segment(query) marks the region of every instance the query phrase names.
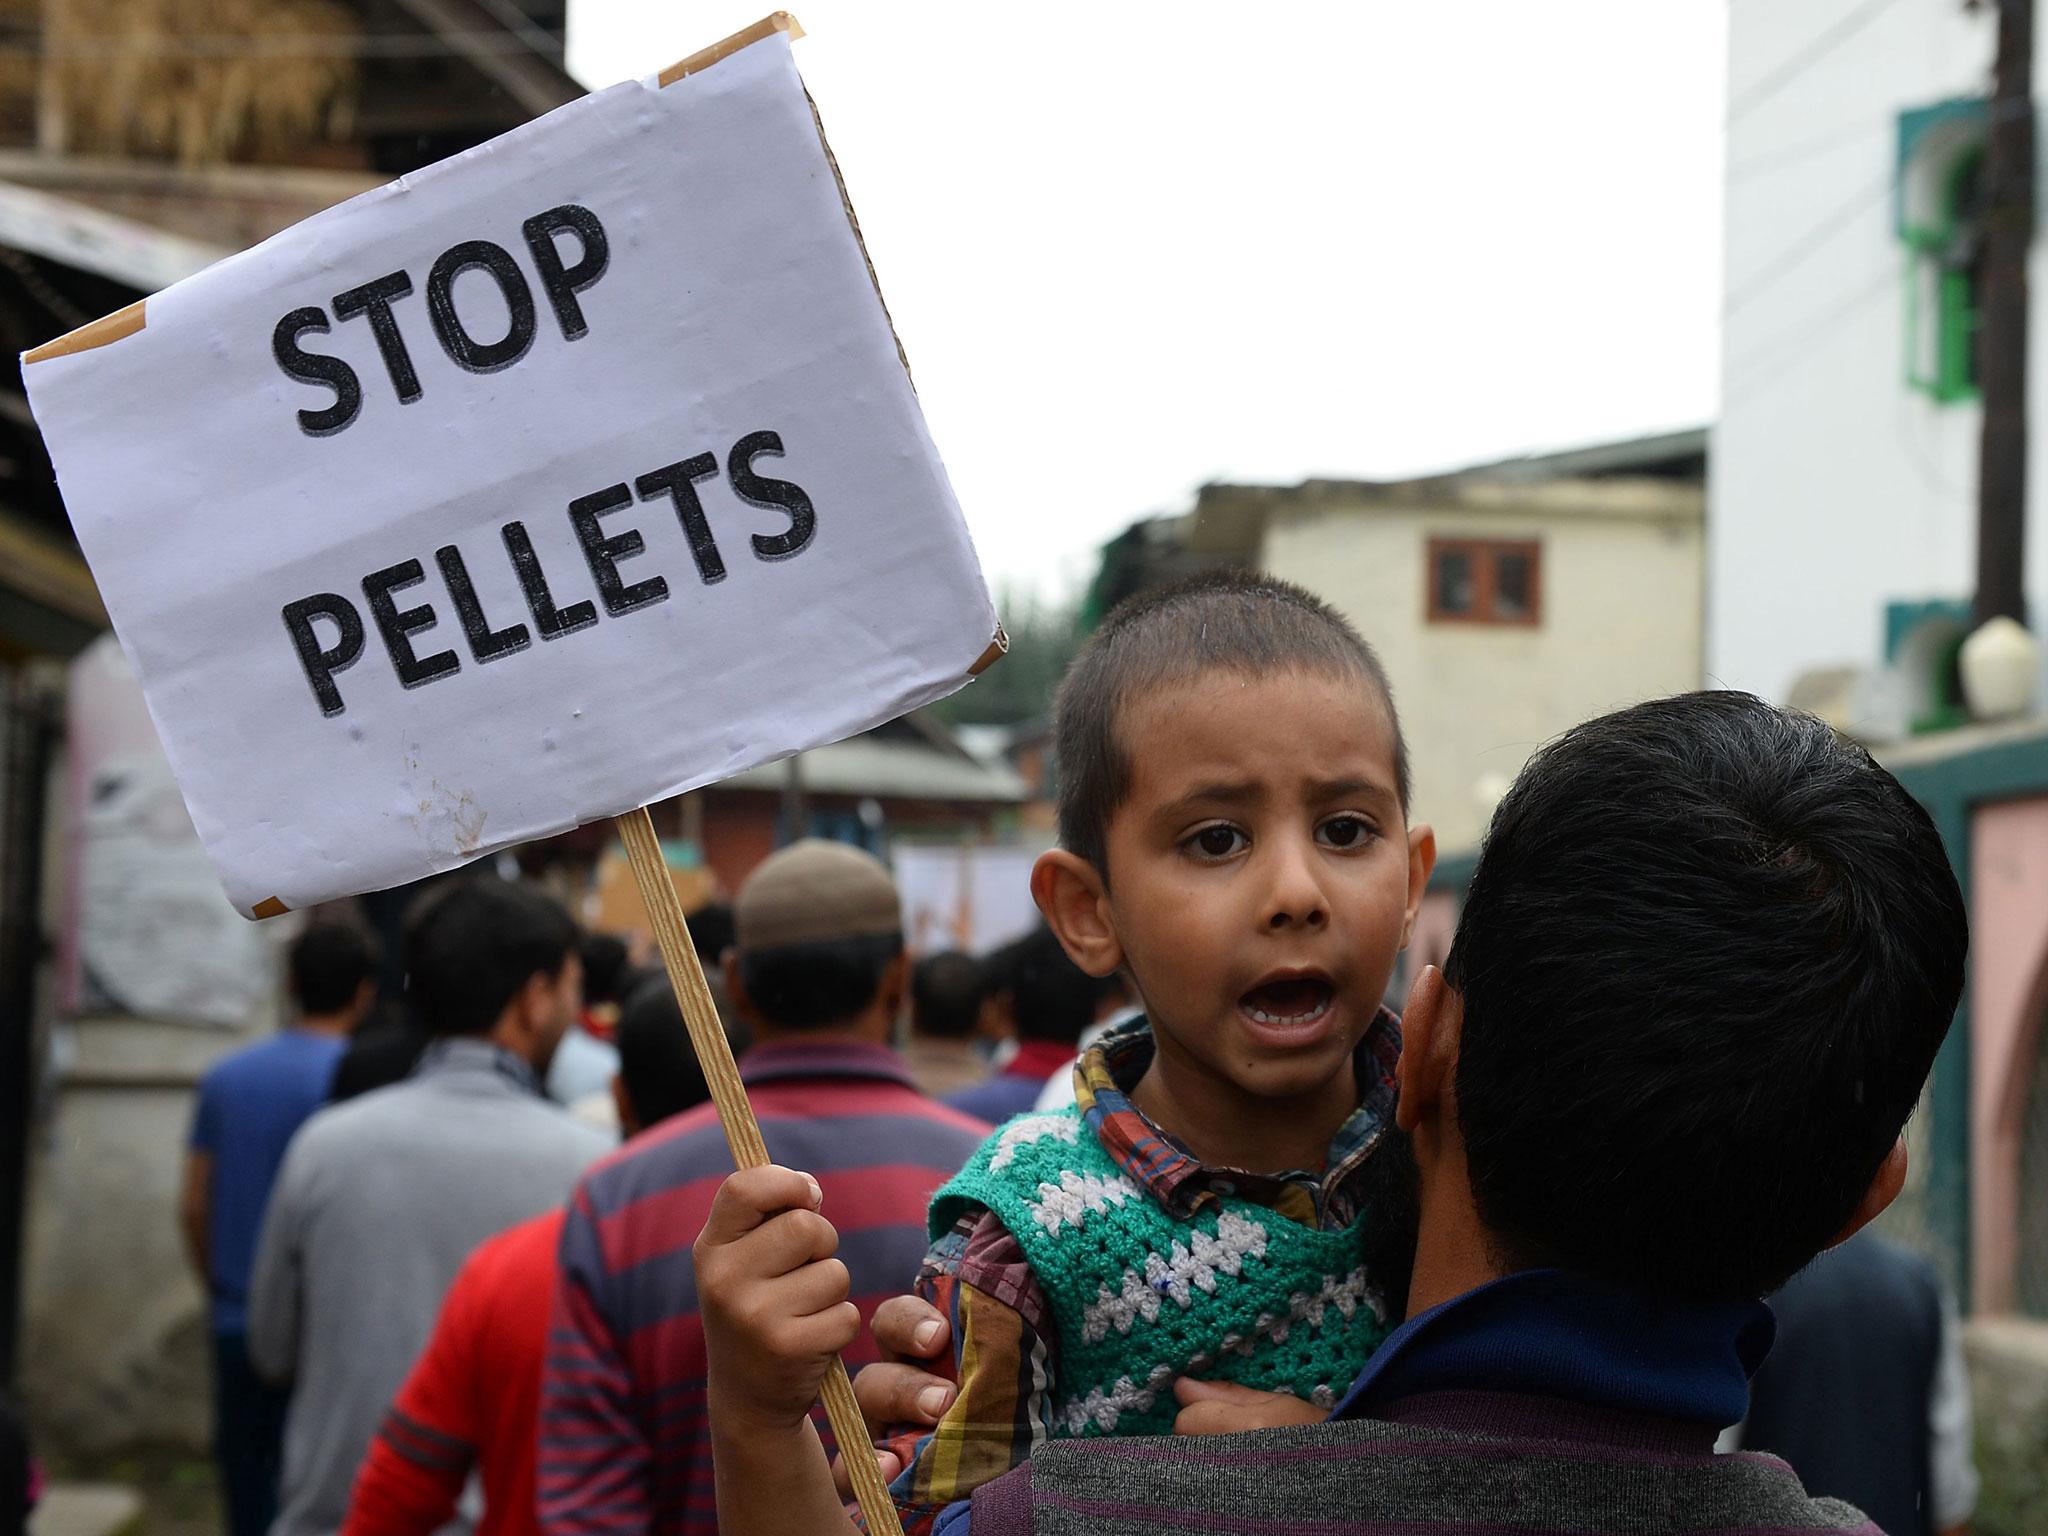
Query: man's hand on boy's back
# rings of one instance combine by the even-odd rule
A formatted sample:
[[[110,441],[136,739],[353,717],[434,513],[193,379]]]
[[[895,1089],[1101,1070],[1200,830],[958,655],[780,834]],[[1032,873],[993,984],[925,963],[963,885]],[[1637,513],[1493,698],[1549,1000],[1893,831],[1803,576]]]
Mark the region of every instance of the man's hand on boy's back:
[[[1174,1384],[1175,1398],[1182,1405],[1175,1419],[1175,1433],[1183,1435],[1213,1435],[1324,1422],[1328,1414],[1307,1401],[1289,1394],[1258,1390],[1227,1382],[1210,1382],[1184,1376]]]
[[[871,1332],[885,1359],[862,1369],[853,1380],[854,1393],[872,1430],[891,1425],[934,1425],[956,1391],[953,1383],[920,1368],[917,1361],[945,1361],[951,1333],[944,1315],[917,1297],[899,1295],[883,1303],[872,1319]],[[1184,1378],[1174,1388],[1182,1408],[1174,1423],[1177,1434],[1216,1434],[1323,1421],[1325,1413],[1299,1398],[1236,1386]],[[834,1472],[843,1490],[846,1485],[844,1471],[835,1458]]]
[[[919,1296],[899,1295],[882,1302],[871,1320],[869,1329],[884,1358],[861,1369],[853,1378],[854,1393],[868,1427],[883,1479],[893,1482],[904,1462],[884,1438],[890,1430],[919,1432],[936,1426],[958,1392],[954,1381],[922,1369],[917,1362],[929,1360],[950,1369],[951,1328],[945,1316]],[[835,1484],[844,1499],[854,1496],[843,1456],[834,1455],[831,1465]]]
[[[849,1300],[849,1272],[835,1257],[838,1234],[818,1211],[822,1191],[809,1175],[773,1165],[739,1171],[723,1181],[693,1250],[710,1376],[714,1424],[743,1419],[767,1429],[792,1429],[806,1420],[833,1357],[854,1342],[861,1326],[857,1309]]]

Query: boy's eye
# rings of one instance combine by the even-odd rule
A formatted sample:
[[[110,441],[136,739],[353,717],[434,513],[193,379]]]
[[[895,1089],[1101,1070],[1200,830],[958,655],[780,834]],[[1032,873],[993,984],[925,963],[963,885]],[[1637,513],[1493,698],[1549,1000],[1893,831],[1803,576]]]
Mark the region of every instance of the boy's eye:
[[[1338,815],[1324,821],[1317,829],[1318,837],[1325,845],[1341,849],[1361,847],[1371,839],[1374,829],[1366,819],[1354,815]]]
[[[1236,828],[1225,824],[1217,824],[1203,828],[1192,835],[1183,846],[1204,857],[1222,859],[1239,852],[1248,842],[1243,833]]]

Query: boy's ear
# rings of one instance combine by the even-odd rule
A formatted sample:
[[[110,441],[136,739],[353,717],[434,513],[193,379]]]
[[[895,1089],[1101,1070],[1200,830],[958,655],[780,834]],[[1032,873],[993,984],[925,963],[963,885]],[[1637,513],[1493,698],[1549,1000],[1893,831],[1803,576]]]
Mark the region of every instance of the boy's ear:
[[[1409,827],[1408,836],[1409,864],[1406,903],[1399,947],[1405,949],[1409,944],[1421,901],[1436,862],[1437,850],[1433,830],[1427,823]]]
[[[1908,1165],[1907,1149],[1902,1135],[1895,1141],[1851,1217],[1826,1246],[1831,1248],[1845,1242],[1884,1211],[1903,1189]]]
[[[1396,1069],[1397,1094],[1396,1119],[1400,1130],[1412,1133],[1426,1116],[1433,1115],[1441,1108],[1454,1080],[1462,1022],[1462,1001],[1435,965],[1424,966],[1413,981],[1402,1017],[1402,1050]]]
[[[1052,931],[1074,963],[1091,976],[1099,978],[1113,974],[1123,966],[1124,956],[1110,914],[1106,886],[1093,864],[1065,850],[1053,849],[1040,856],[1032,868],[1031,887],[1033,898]]]

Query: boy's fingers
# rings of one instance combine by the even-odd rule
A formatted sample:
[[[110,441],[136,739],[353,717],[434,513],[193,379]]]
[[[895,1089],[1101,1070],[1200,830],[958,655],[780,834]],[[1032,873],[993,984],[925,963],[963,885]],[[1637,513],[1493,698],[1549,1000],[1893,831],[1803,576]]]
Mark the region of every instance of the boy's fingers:
[[[834,1454],[831,1460],[831,1470],[835,1488],[843,1501],[850,1501],[856,1497],[844,1452]],[[895,1453],[877,1448],[873,1454],[882,1480],[886,1483],[892,1482],[902,1471],[901,1459]]]
[[[800,1268],[760,1285],[757,1303],[766,1316],[806,1319],[825,1313],[847,1300],[850,1288],[849,1276],[846,1266],[836,1259],[826,1259]]]
[[[899,1424],[935,1425],[952,1402],[956,1390],[953,1383],[908,1365],[884,1361],[865,1366],[853,1379],[854,1394],[872,1431]]]
[[[835,1228],[823,1217],[810,1210],[791,1210],[778,1213],[756,1228],[739,1236],[731,1245],[732,1255],[748,1274],[761,1278],[785,1275],[822,1260],[830,1259],[836,1252],[839,1239]]]
[[[710,1246],[732,1242],[787,1210],[816,1212],[822,1199],[818,1184],[810,1175],[775,1164],[740,1170],[724,1180],[716,1194],[699,1242]]]
[[[828,1260],[776,1277],[758,1277],[728,1303],[731,1320],[765,1353],[781,1358],[840,1352],[859,1338],[859,1314],[848,1299],[848,1271],[836,1260]],[[829,1334],[834,1341],[822,1346],[817,1342],[821,1334]]]
[[[913,1362],[941,1358],[950,1341],[950,1327],[944,1315],[919,1297],[905,1295],[891,1298],[881,1304],[872,1320],[871,1329],[882,1356],[905,1362]]]
[[[829,1305],[826,1310],[788,1320],[781,1353],[826,1357],[838,1355],[858,1339],[861,1325],[858,1309],[849,1300]]]

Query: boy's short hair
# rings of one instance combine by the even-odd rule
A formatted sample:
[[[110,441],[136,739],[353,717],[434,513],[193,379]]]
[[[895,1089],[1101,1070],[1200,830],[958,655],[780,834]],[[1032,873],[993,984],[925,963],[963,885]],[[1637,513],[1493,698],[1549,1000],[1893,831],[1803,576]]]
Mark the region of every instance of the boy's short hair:
[[[578,927],[559,903],[532,886],[481,875],[462,879],[432,895],[412,917],[406,937],[407,990],[421,1024],[431,1035],[477,1035],[491,1029],[507,1006],[536,974],[555,980],[578,947]]]
[[[340,1013],[354,1003],[364,982],[372,978],[375,959],[366,935],[350,923],[316,922],[307,926],[290,947],[288,962],[289,983],[292,996],[302,1016],[316,1017]]]
[[[917,963],[911,980],[912,1032],[932,1039],[964,1039],[975,1033],[983,992],[982,967],[968,954],[956,950],[927,955]]]
[[[1203,573],[1126,599],[1106,616],[1071,663],[1054,706],[1058,828],[1061,844],[1106,876],[1107,825],[1129,791],[1132,768],[1117,732],[1126,699],[1213,669],[1255,675],[1291,670],[1354,675],[1366,680],[1384,703],[1393,737],[1397,791],[1404,813],[1409,802],[1409,762],[1390,686],[1379,658],[1351,624],[1322,599],[1291,583],[1242,569]]]
[[[1819,721],[1735,692],[1702,692],[1641,704],[1580,725],[1534,755],[1494,814],[1444,971],[1465,1016],[1454,1094],[1479,1216],[1514,1267],[1559,1266],[1697,1300],[1752,1298],[1773,1290],[1827,1245],[1855,1211],[1916,1102],[1959,1001],[1968,936],[1963,899],[1932,820],[1885,769]]]

